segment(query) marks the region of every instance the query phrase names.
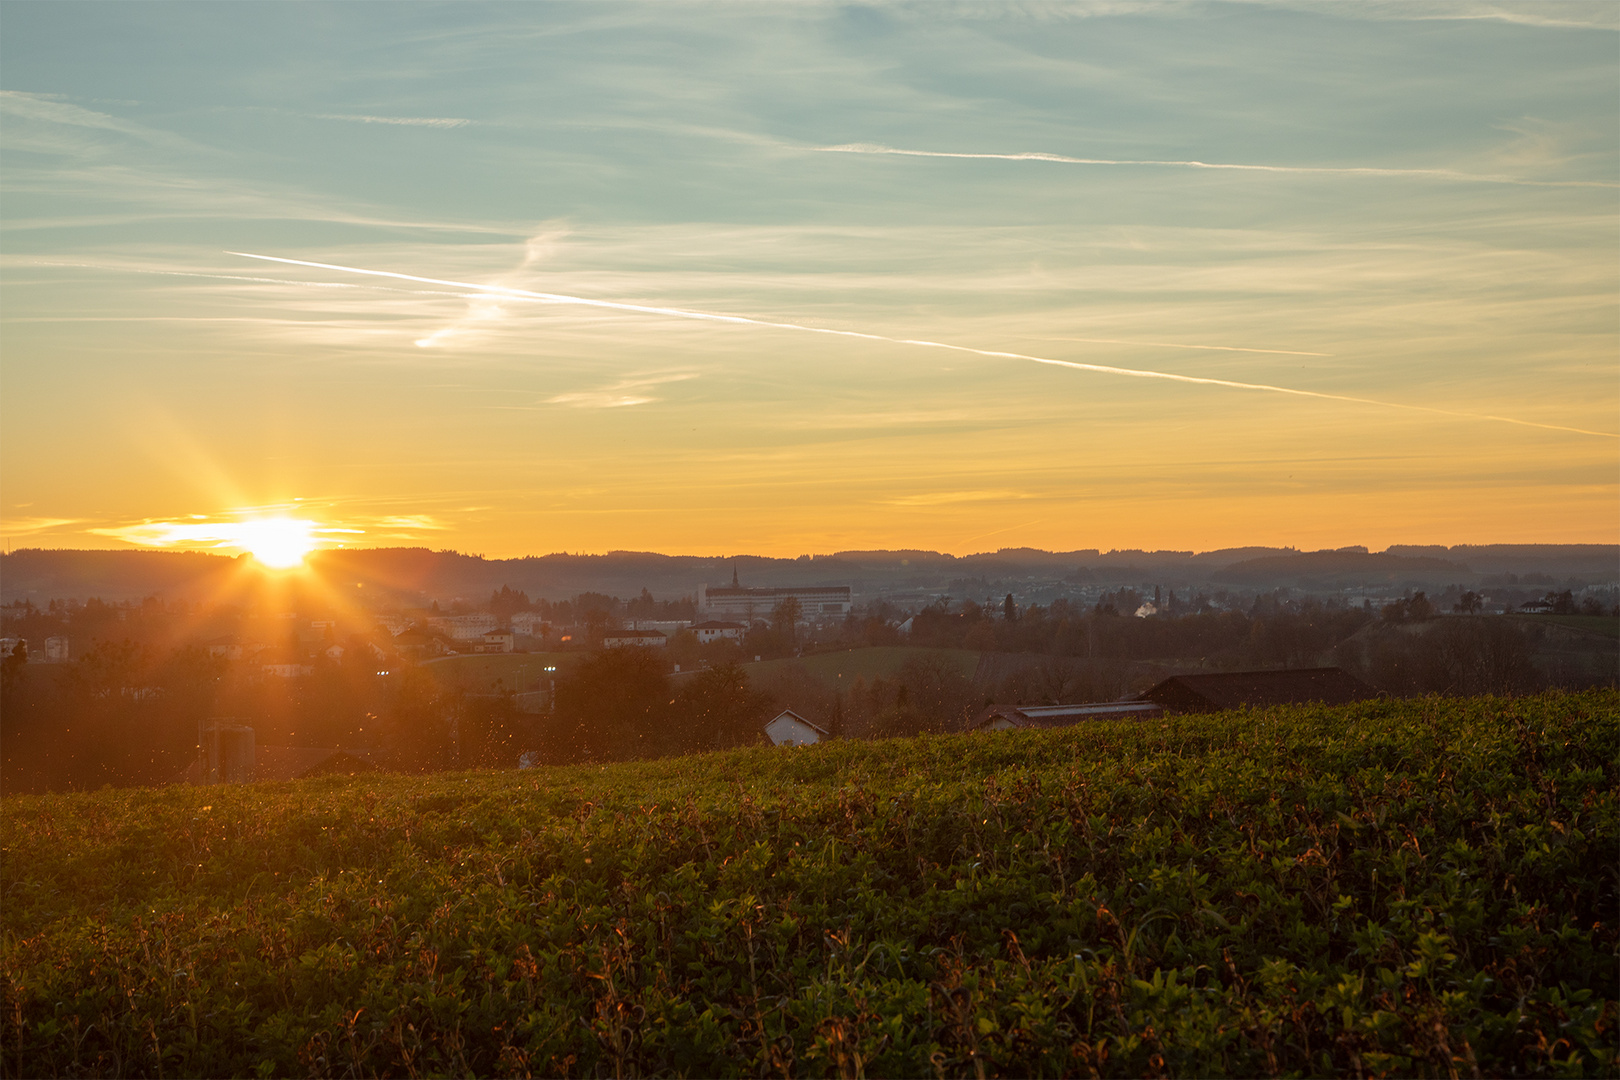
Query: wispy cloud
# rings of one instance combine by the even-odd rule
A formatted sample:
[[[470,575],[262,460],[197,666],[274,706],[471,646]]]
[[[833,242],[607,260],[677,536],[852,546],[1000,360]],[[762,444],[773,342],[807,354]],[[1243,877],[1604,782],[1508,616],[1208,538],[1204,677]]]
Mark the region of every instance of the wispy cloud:
[[[316,119],[361,123],[450,129],[474,124],[472,120],[464,118],[418,117],[401,117],[370,115],[340,114],[323,114],[310,114]]]
[[[504,318],[505,311],[498,296],[486,292],[471,299],[463,316],[417,340],[415,344],[422,348],[440,347],[467,334],[470,329],[490,326]],[[530,236],[525,242],[523,255],[518,267],[494,284],[505,289],[514,281],[522,281],[531,270],[566,233],[566,229],[559,227],[546,227]]]
[[[886,505],[909,507],[923,507],[972,502],[1008,501],[1029,498],[1028,494],[1022,492],[1007,490],[966,490],[962,491],[932,492],[903,496],[881,501]]]
[[[1363,0],[1354,4],[1287,3],[1279,6],[1302,8],[1343,18],[1400,21],[1495,21],[1531,27],[1555,29],[1620,30],[1620,5],[1582,0],[1533,0],[1519,3],[1483,2],[1476,0]]]
[[[546,399],[547,404],[596,409],[627,407],[651,403],[662,400],[656,396],[636,392],[650,387],[697,378],[696,372],[678,372],[627,378],[601,389],[560,394]]]
[[[810,148],[818,152],[863,155],[958,159],[1021,161],[1100,167],[1141,167],[1213,170],[1283,174],[1354,176],[1427,179],[1463,182],[1545,187],[1620,188],[1620,182],[1591,180],[1538,180],[1499,175],[1476,174],[1447,169],[1356,166],[1304,166],[1269,164],[1207,162],[1198,160],[1082,158],[1042,152],[998,153],[920,150],[899,148],[869,142]]]
[[[183,549],[246,550],[263,535],[267,525],[293,532],[315,547],[338,546],[364,538],[366,542],[418,540],[423,532],[444,532],[449,526],[427,514],[368,516],[341,515],[337,520],[326,520],[331,509],[322,502],[299,501],[235,509],[213,514],[196,514],[175,518],[146,519],[87,528],[84,532],[145,547]]]
[[[1001,359],[1010,359],[1092,373],[1275,394],[1516,425],[1620,440],[1620,434],[1519,419],[1500,415],[1468,412],[1355,396],[1300,389],[1273,384],[1213,378],[1150,370],[1088,363],[918,339],[904,339],[886,335],[751,318],[745,316],[621,302],[510,288],[242,252],[227,252],[233,255],[276,263],[475,290],[537,303],[581,306],[726,324],[751,326],[943,350]]]
[[[83,519],[46,517],[19,517],[0,520],[0,530],[6,537],[23,536],[56,530],[64,526],[78,523]]]

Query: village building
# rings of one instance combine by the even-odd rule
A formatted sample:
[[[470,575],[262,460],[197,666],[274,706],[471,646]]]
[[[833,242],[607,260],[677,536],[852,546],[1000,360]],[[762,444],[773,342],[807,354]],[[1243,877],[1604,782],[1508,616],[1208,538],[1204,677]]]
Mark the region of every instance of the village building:
[[[473,641],[481,638],[485,633],[495,630],[499,625],[496,616],[490,613],[473,613],[463,615],[430,617],[427,621],[429,627],[446,634],[454,641]]]
[[[831,738],[830,732],[790,710],[784,710],[764,726],[764,731],[773,744],[779,746],[796,746],[813,745]]]
[[[510,653],[514,651],[515,643],[515,637],[511,629],[501,628],[485,632],[474,651],[481,653]]]
[[[603,636],[603,648],[640,647],[664,647],[669,640],[663,632],[656,630],[633,630],[614,630],[606,631]]]
[[[235,635],[225,635],[208,640],[204,646],[210,658],[220,658],[232,661],[240,660],[243,655],[244,647],[240,639]]]
[[[511,615],[509,624],[513,632],[534,636],[543,628],[545,621],[541,613],[529,611],[530,612],[518,612]]]
[[[747,629],[742,623],[711,620],[693,624],[689,629],[693,632],[700,644],[706,644],[722,639],[740,641]]]
[[[728,586],[698,586],[696,604],[699,614],[740,617],[747,621],[768,617],[783,602],[791,599],[798,603],[801,619],[812,622],[848,615],[852,604],[852,590],[850,586],[813,586],[758,588],[740,586],[735,570],[732,584]]]
[[[457,651],[445,636],[420,627],[413,627],[394,637],[393,645],[401,654],[415,659],[432,658],[456,654]]]
[[[410,628],[414,624],[408,616],[390,613],[373,616],[375,623],[389,633],[390,637],[397,636]]]
[[[289,650],[271,650],[259,657],[260,669],[267,675],[284,678],[291,678],[313,675],[314,668],[307,658]]]

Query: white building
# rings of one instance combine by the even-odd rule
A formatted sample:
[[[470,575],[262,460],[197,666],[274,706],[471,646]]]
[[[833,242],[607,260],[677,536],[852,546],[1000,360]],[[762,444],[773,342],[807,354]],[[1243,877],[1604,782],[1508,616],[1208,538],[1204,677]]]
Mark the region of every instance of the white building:
[[[741,623],[711,620],[706,622],[693,624],[690,628],[701,645],[723,639],[736,640],[741,641],[747,628]]]
[[[476,651],[483,653],[511,653],[514,649],[515,638],[511,630],[506,628],[498,628],[482,635],[480,642],[476,647]]]
[[[413,622],[410,618],[404,615],[391,613],[374,616],[376,624],[386,629],[390,636],[397,636],[410,628]]]
[[[774,744],[780,746],[794,746],[813,745],[830,738],[831,733],[790,710],[785,710],[764,726],[764,731]]]
[[[812,621],[842,617],[850,612],[853,590],[848,586],[752,588],[734,584],[730,586],[698,586],[697,607],[700,613],[715,616],[741,617],[745,620],[766,619],[783,600],[793,599],[799,603],[801,620]]]
[[[509,620],[511,628],[515,632],[533,636],[546,621],[539,612],[515,612]]]
[[[659,630],[612,630],[603,634],[603,648],[614,648],[639,646],[650,647],[661,647],[667,645],[668,638]]]
[[[499,622],[492,613],[474,613],[465,615],[432,617],[427,620],[429,626],[450,636],[453,640],[468,641],[482,638],[484,634],[497,629]]]
[[[44,659],[45,663],[61,663],[69,661],[69,638],[54,636],[45,639]]]

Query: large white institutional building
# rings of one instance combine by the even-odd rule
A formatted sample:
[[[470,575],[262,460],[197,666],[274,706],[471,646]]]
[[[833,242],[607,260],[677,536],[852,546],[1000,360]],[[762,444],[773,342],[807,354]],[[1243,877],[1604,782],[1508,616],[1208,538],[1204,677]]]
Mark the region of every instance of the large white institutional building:
[[[851,586],[752,588],[734,584],[730,586],[698,586],[697,607],[700,614],[715,617],[722,616],[745,621],[768,619],[778,604],[789,598],[798,601],[802,620],[811,622],[843,617],[849,613],[852,601]]]

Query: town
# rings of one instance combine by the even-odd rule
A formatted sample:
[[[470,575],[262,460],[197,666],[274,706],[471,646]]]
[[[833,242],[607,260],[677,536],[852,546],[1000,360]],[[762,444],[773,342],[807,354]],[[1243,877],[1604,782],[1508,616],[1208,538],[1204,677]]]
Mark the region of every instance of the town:
[[[148,584],[153,560],[191,558],[190,570],[138,600],[73,597],[73,552],[6,555],[4,780],[15,789],[291,778],[328,772],[522,766],[653,757],[769,741],[784,744],[1066,724],[1095,719],[1385,695],[1508,693],[1614,684],[1619,589],[1600,549],[1500,552],[1484,574],[1460,562],[1419,555],[1264,552],[1189,574],[1189,558],[1147,553],[1065,567],[1070,558],[1018,551],[974,563],[920,552],[809,560],[712,560],[700,570],[730,574],[660,598],[644,585],[627,599],[590,588],[550,600],[504,582],[476,600],[443,593],[464,558],[453,553],[327,553],[294,577],[265,576],[237,560],[121,553],[126,589]],[[609,588],[637,568],[608,558],[585,583]],[[15,595],[47,580],[70,595],[40,602]],[[519,562],[473,566],[524,583]],[[403,587],[397,564],[407,555],[416,562],[415,590]]]

